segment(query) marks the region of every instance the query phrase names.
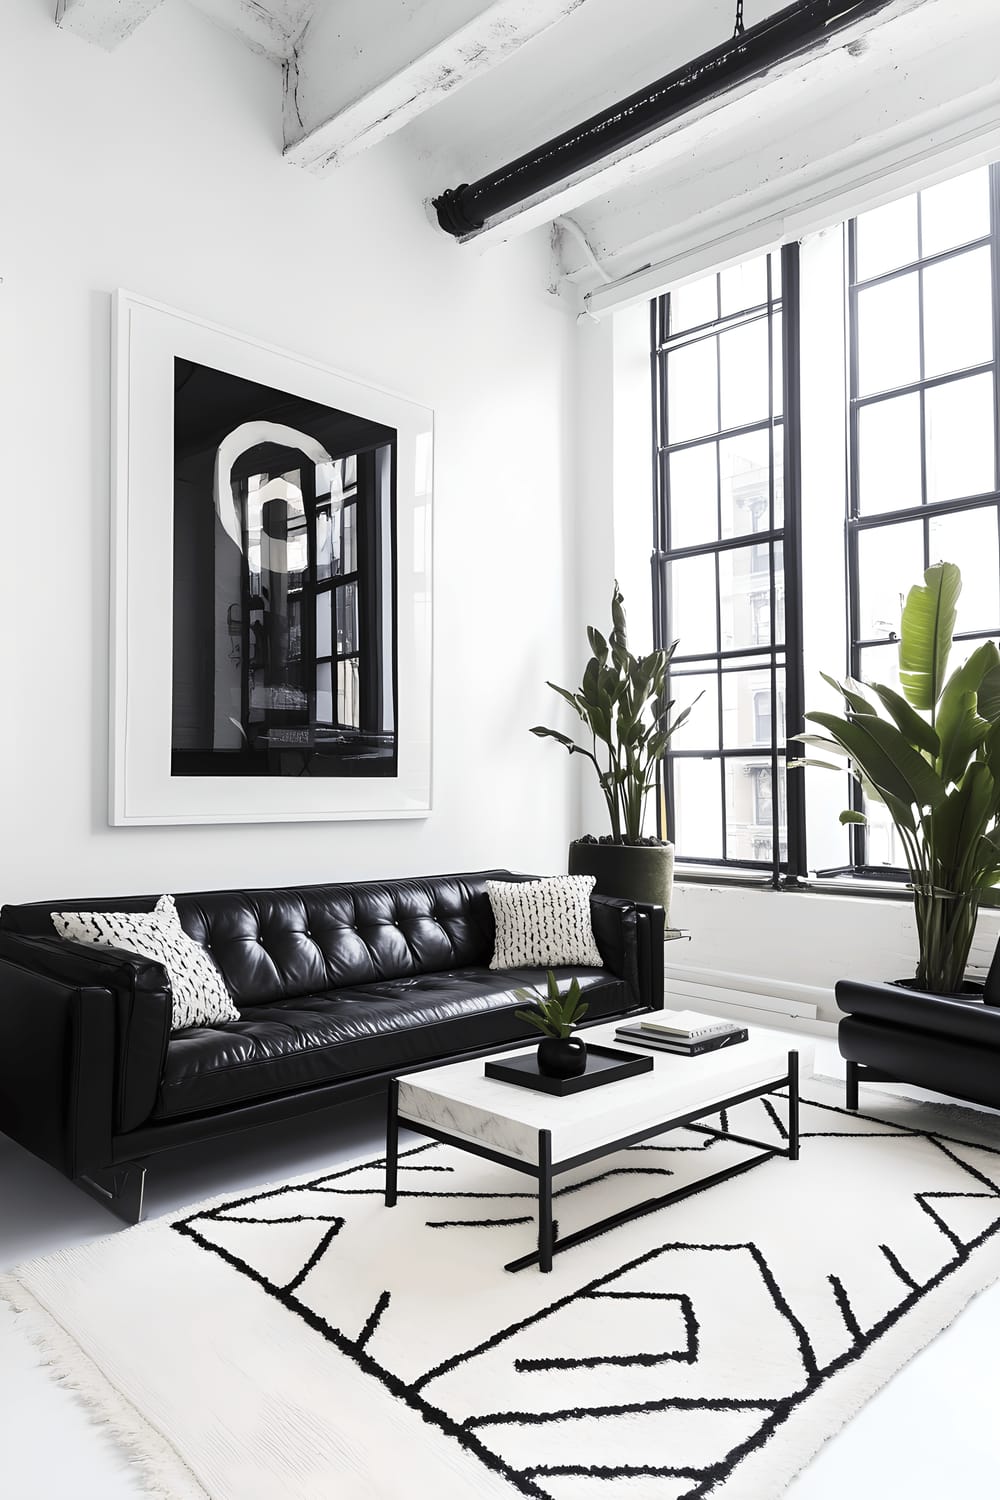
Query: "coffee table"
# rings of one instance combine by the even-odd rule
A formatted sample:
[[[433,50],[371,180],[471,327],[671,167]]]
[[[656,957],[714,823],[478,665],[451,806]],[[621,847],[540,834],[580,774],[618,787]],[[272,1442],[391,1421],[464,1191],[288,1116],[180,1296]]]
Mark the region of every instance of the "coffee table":
[[[538,1183],[538,1249],[505,1265],[512,1273],[537,1263],[541,1272],[551,1271],[553,1255],[781,1155],[795,1162],[799,1155],[798,1099],[799,1053],[781,1046],[764,1031],[752,1031],[746,1043],[693,1057],[631,1048],[616,1038],[614,1024],[586,1029],[586,1040],[655,1058],[652,1071],[569,1096],[549,1095],[485,1076],[483,1056],[416,1072],[391,1080],[388,1099],[385,1206],[395,1206],[399,1125],[531,1176]],[[682,1126],[708,1135],[758,1148],[758,1154],[553,1241],[552,1179],[569,1170]],[[727,1132],[701,1122],[707,1116],[783,1087],[788,1089],[787,1144],[780,1146]],[[514,1056],[524,1048],[510,1048],[495,1056]]]

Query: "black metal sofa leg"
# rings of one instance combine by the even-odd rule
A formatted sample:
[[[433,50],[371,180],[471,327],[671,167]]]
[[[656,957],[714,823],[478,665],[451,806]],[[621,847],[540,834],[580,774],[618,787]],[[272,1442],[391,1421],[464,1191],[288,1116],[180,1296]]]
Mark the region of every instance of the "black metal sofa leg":
[[[849,1060],[846,1065],[846,1108],[852,1110],[857,1110],[859,1106],[859,1063]]]
[[[109,1169],[96,1169],[73,1178],[75,1184],[130,1225],[139,1223],[143,1219],[146,1167],[138,1163],[128,1163]]]

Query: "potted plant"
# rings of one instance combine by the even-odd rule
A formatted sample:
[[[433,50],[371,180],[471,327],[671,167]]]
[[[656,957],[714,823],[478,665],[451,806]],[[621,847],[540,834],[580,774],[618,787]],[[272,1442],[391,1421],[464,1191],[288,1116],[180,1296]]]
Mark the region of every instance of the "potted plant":
[[[901,695],[886,686],[825,678],[846,700],[846,716],[816,710],[804,717],[827,732],[824,736],[807,734],[796,737],[823,753],[841,756],[867,796],[885,803],[904,849],[912,888],[919,954],[912,987],[943,995],[960,993],[981,902],[992,900],[1000,869],[1000,653],[992,640],[979,645],[962,665],[945,678],[961,588],[960,570],[953,563],[939,563],[925,571],[924,582],[911,588],[902,613],[899,647]],[[840,813],[841,823],[864,823],[867,817],[854,809]],[[843,770],[825,760],[805,760],[797,763]]]
[[[558,978],[552,970],[547,970],[547,995],[543,996],[536,990],[517,989],[514,993],[519,999],[532,1002],[532,1009],[517,1010],[516,1016],[534,1026],[543,1033],[544,1040],[538,1044],[537,1059],[540,1073],[554,1077],[574,1077],[584,1073],[587,1063],[586,1042],[571,1034],[589,1008],[587,1002],[582,1002],[579,981],[573,978],[565,994],[560,994]]]
[[[593,626],[587,632],[592,654],[576,692],[550,682],[546,684],[570,705],[590,733],[590,747],[548,727],[534,726],[531,734],[554,739],[572,754],[581,754],[593,763],[609,814],[612,834],[598,838],[588,834],[569,845],[569,873],[595,875],[597,893],[659,904],[669,911],[673,872],[673,846],[659,838],[642,836],[646,801],[656,782],[657,769],[673,733],[687,720],[693,704],[671,719],[674,700],[663,702],[668,668],[678,642],[638,658],[629,650],[623,597],[615,581],[611,603],[612,629],[607,639]]]

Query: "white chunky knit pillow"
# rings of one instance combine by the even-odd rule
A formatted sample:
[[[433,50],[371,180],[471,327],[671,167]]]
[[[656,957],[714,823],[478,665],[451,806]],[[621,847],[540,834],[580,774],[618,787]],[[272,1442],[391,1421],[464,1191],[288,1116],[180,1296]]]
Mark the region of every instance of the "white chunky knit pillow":
[[[172,1028],[176,1030],[241,1019],[225,983],[208,951],[183,930],[172,895],[163,895],[149,913],[113,912],[52,912],[52,919],[57,935],[62,939],[124,949],[162,964],[170,980],[172,992]]]
[[[487,881],[486,888],[496,923],[495,951],[489,967],[493,970],[530,966],[580,965],[602,967],[603,962],[594,937],[590,912],[590,896],[595,883],[595,876],[565,876],[515,883]]]

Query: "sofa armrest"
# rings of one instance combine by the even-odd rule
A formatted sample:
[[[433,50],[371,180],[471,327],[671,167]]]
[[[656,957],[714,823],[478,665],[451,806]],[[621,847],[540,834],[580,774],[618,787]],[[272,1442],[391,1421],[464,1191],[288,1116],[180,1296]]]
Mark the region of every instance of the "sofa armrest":
[[[37,1156],[70,1176],[111,1162],[115,1016],[115,1001],[111,990],[97,986],[79,987],[0,957],[0,1129]]]
[[[977,1000],[968,1001],[933,995],[888,984],[841,980],[835,986],[837,1004],[847,1013],[907,1030],[917,1030],[950,1040],[969,1042],[1000,1049],[1000,1008],[988,1006]]]
[[[664,915],[662,907],[648,906],[619,898],[591,895],[591,918],[595,939],[605,965],[613,973],[627,982],[633,1005],[645,1009],[655,1009],[663,1007],[663,945]]]
[[[113,996],[114,1029],[110,1044],[113,1067],[112,1105],[115,1128],[124,1132],[144,1123],[153,1109],[164,1066],[172,1014],[171,984],[162,966],[151,959],[119,949],[46,937],[31,937],[0,930],[0,962],[9,961],[30,972],[62,984],[72,990],[102,988]]]

